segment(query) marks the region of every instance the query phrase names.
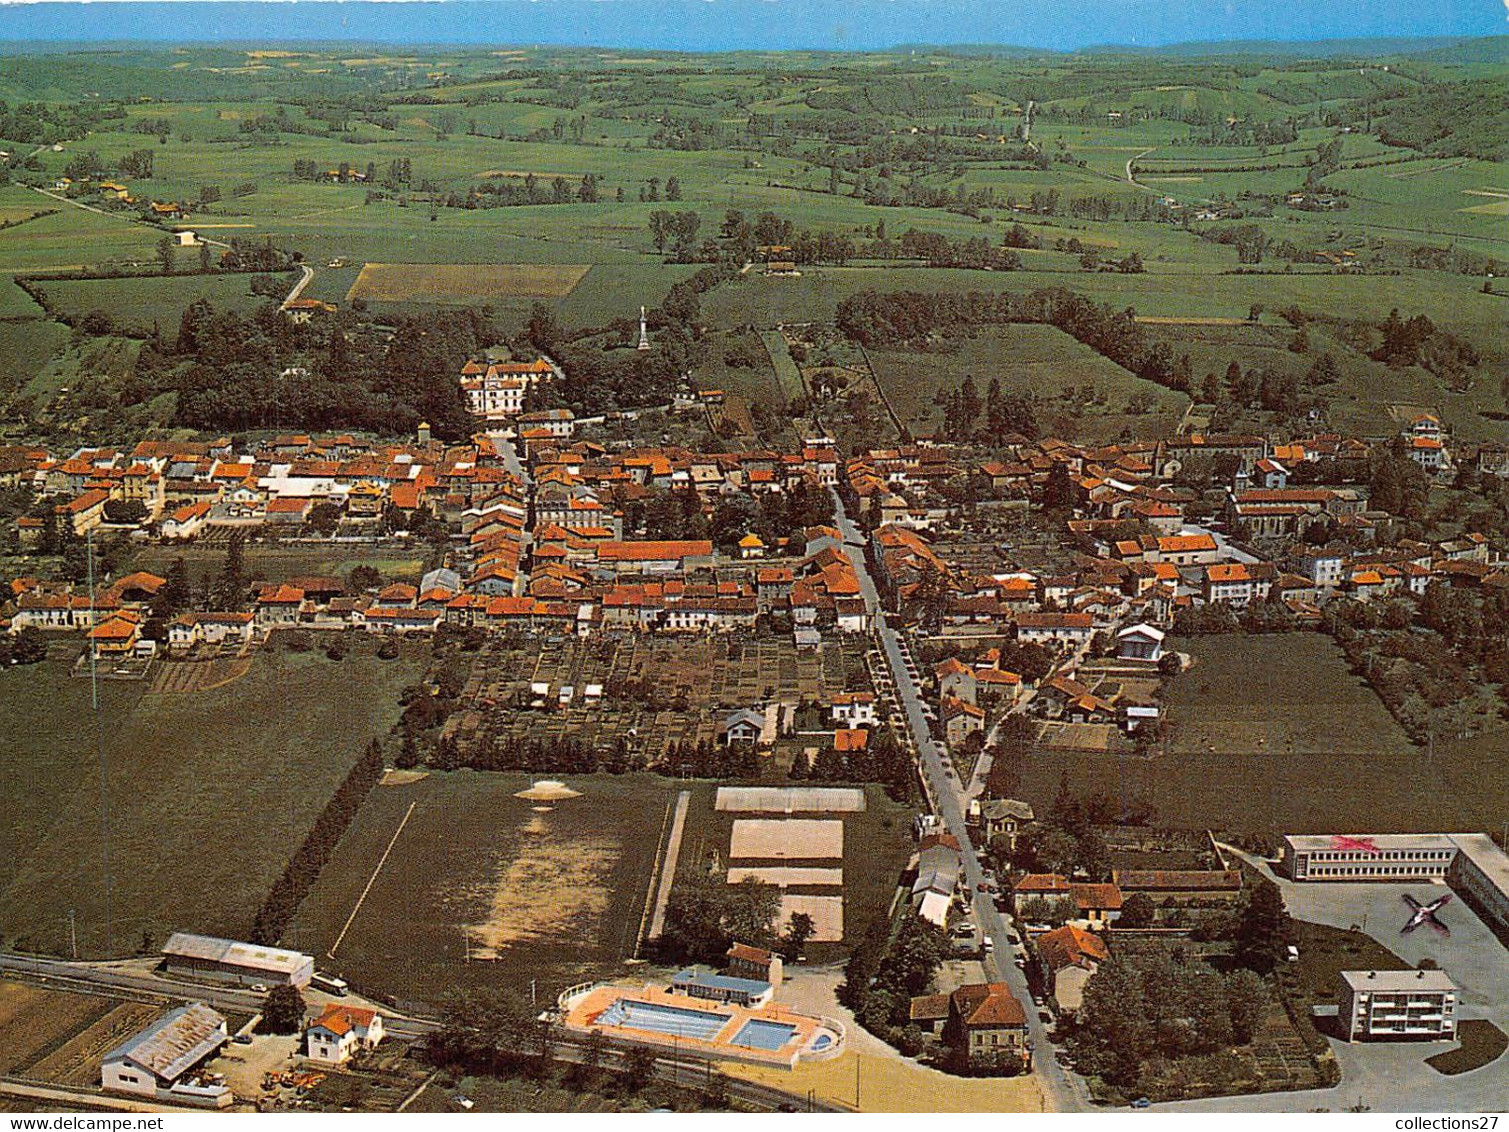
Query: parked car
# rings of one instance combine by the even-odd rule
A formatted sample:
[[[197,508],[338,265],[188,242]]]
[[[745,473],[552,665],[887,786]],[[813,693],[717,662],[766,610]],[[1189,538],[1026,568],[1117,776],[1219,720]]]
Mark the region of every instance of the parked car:
[[[257,983],[252,985],[248,988],[252,993],[263,994],[269,993],[269,988],[265,984]]]
[[[1134,1109],[1146,1109],[1150,1107],[1150,1100],[1144,1096],[1131,1101],[1130,1107]]]
[[[248,1045],[252,1044],[252,1037],[247,1034],[237,1034],[231,1039],[233,1043],[240,1045]]]

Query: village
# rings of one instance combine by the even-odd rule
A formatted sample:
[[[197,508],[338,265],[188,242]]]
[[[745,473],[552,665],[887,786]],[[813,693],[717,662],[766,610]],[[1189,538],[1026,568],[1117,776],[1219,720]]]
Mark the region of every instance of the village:
[[[465,443],[441,443],[423,423],[407,442],[344,434],[142,441],[129,448],[0,448],[0,485],[32,500],[11,527],[13,572],[0,607],[12,665],[48,657],[80,677],[148,683],[154,692],[193,690],[198,673],[297,641],[343,655],[354,638],[435,643],[434,696],[406,709],[392,782],[464,766],[573,774],[602,770],[785,782],[757,798],[718,791],[717,811],[734,810],[730,872],[778,885],[780,940],[733,941],[726,975],[688,966],[658,986],[599,980],[562,990],[553,1019],[573,1041],[603,1034],[663,1057],[667,1040],[722,1062],[813,1073],[863,1040],[946,1073],[1031,1078],[1054,1105],[1155,1103],[1229,1092],[1322,1089],[1369,1069],[1366,1054],[1343,1070],[1325,1037],[1449,1039],[1501,1021],[1509,859],[1487,834],[1302,833],[1275,840],[1166,829],[1140,799],[1072,796],[1062,784],[1051,808],[1020,797],[1027,764],[1072,755],[1158,763],[1180,739],[1167,708],[1195,659],[1172,643],[1210,636],[1400,627],[1438,607],[1491,609],[1509,590],[1505,550],[1479,531],[1420,541],[1377,499],[1381,473],[1444,481],[1462,466],[1502,476],[1501,446],[1456,446],[1433,413],[1411,414],[1392,437],[1201,435],[1100,446],[1014,436],[988,456],[940,438],[843,455],[832,437],[809,436],[798,451],[708,451],[613,438],[603,422],[531,406],[560,374],[553,361],[469,360],[456,379],[482,429]],[[286,1069],[286,1039],[261,1080],[236,1089],[212,1063],[257,1028],[195,998],[169,1011],[101,1060],[104,1091],[193,1105],[301,1103],[321,1072],[380,1042],[385,1008],[410,1037],[451,1032],[370,999],[342,1005],[347,984],[293,951],[177,934],[135,989],[210,971],[261,997],[272,980],[338,991],[287,1026],[315,1071]],[[1359,890],[1399,880],[1440,885],[1477,911],[1460,958],[1404,975],[1389,947],[1355,941]],[[868,906],[845,876],[841,828],[866,804],[810,782],[877,782],[920,807],[885,934],[856,944]],[[1145,979],[1172,947],[1192,947],[1216,1012],[1178,1042],[1121,1036],[1095,974],[1116,956]],[[634,954],[672,938],[686,792],[660,847]],[[257,575],[247,552],[314,548],[359,564],[341,573]],[[847,992],[780,966],[849,949]],[[666,434],[713,411],[708,397],[688,397],[665,417]],[[407,1062],[389,1059],[384,1096],[401,1097]],[[1411,706],[1380,682],[1374,690],[1404,726]],[[1317,895],[1331,878],[1361,881],[1339,902]],[[367,559],[406,560],[414,573],[387,577]],[[1460,715],[1461,735],[1489,723]]]

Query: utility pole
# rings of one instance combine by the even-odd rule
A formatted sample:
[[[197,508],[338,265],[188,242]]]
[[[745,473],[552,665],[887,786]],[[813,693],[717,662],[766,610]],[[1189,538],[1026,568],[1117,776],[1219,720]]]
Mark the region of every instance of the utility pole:
[[[861,1056],[856,1051],[855,1060],[855,1107],[856,1111],[860,1111],[860,1068]]]
[[[109,835],[109,791],[108,766],[103,743],[103,726],[100,707],[96,652],[91,640],[88,646],[91,686],[91,706],[95,721],[95,740],[100,799],[101,848],[104,919],[105,949],[107,956],[113,952],[113,933],[111,909],[111,886]],[[86,553],[90,602],[90,622],[92,627],[98,615],[94,567],[93,534],[92,529],[86,532]]]
[[[78,951],[76,929],[75,908],[69,908],[68,913],[72,959],[78,960]]]

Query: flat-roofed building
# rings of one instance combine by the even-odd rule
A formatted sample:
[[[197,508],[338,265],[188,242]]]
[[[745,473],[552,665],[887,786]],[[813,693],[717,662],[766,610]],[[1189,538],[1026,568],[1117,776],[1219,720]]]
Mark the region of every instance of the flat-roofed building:
[[[1415,880],[1441,882],[1445,880],[1459,849],[1449,834],[1378,834],[1374,835],[1290,835],[1285,837],[1280,869],[1296,881],[1336,880],[1357,881]]]
[[[771,1000],[773,985],[765,981],[711,973],[695,967],[679,971],[671,980],[672,991],[689,997],[753,1008],[761,1007]]]
[[[1446,884],[1474,908],[1489,927],[1501,936],[1509,932],[1509,856],[1485,833],[1424,833],[1418,834],[1338,835],[1285,835],[1279,871],[1296,881],[1339,881],[1382,882],[1408,880]]]
[[[1400,970],[1396,971],[1341,971],[1338,1016],[1348,1042],[1370,1039],[1407,1039],[1452,1040],[1456,1035],[1456,1009],[1458,986],[1443,970]]]
[[[1486,833],[1452,835],[1459,851],[1447,880],[1463,899],[1475,908],[1490,926],[1501,933],[1509,930],[1509,855],[1499,848]]]
[[[167,973],[209,980],[247,985],[257,984],[307,986],[312,978],[314,961],[310,955],[268,946],[180,932],[172,934],[163,947],[164,969]]]

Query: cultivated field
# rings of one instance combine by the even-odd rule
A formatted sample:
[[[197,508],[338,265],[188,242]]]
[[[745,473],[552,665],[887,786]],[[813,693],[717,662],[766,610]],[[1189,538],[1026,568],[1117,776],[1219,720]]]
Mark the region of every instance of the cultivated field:
[[[101,996],[63,992],[15,982],[0,982],[0,1073],[79,1088],[99,1084],[99,1058],[161,1014],[162,1007]]]
[[[533,639],[491,646],[475,658],[465,692],[473,709],[456,715],[448,725],[464,746],[488,725],[499,735],[539,740],[575,739],[589,745],[623,741],[631,752],[650,760],[664,755],[672,742],[715,741],[727,710],[759,703],[825,699],[835,693],[869,689],[864,642],[832,637],[820,651],[798,650],[789,637],[702,636]],[[577,689],[578,699],[566,710],[531,710],[533,684],[546,684],[552,697],[566,685]],[[579,695],[589,683],[603,686],[603,699],[593,707],[583,706]]]
[[[507,299],[521,297],[560,298],[568,295],[591,269],[590,264],[442,264],[366,263],[346,297],[349,301],[359,299],[383,302],[417,302],[479,305],[497,298]]]
[[[375,659],[375,645],[362,643],[345,662],[331,662],[320,653],[292,654],[277,648],[259,650],[246,676],[205,692],[152,694],[139,684],[103,684],[99,728],[108,783],[110,906],[114,954],[133,954],[144,941],[159,944],[175,929],[243,936],[263,898],[327,800],[368,742],[385,734],[399,712],[398,693],[419,674],[414,653],[389,663]],[[106,945],[102,809],[88,681],[71,678],[60,663],[52,662],[0,673],[0,731],[12,737],[0,769],[0,793],[10,801],[0,836],[0,928],[6,944],[61,954],[69,941],[66,908],[76,908],[80,953],[102,955]]]
[[[1370,689],[1350,672],[1339,649],[1324,635],[1303,633],[1278,636],[1217,636],[1171,642],[1194,656],[1196,665],[1173,682],[1167,704],[1172,733],[1168,751],[1149,760],[1120,756],[1048,753],[1030,760],[1023,787],[1030,801],[1047,806],[1065,773],[1074,789],[1153,804],[1158,822],[1179,828],[1287,832],[1297,829],[1387,829],[1496,828],[1509,801],[1509,773],[1492,753],[1501,750],[1505,732],[1465,741],[1438,743],[1435,760],[1408,741]]]
[[[568,777],[567,784],[582,796],[543,806],[514,796],[531,783],[528,776],[461,771],[374,790],[297,916],[287,938],[318,954],[322,967],[339,972],[365,990],[436,1005],[453,986],[506,984],[518,988],[537,978],[542,1003],[575,981],[614,974],[632,954],[651,886],[654,862],[668,803],[674,800],[675,784],[648,775]],[[393,847],[354,918],[351,913],[390,842]],[[333,959],[325,956],[349,919],[350,924]],[[414,809],[396,842],[393,835],[412,804]]]

